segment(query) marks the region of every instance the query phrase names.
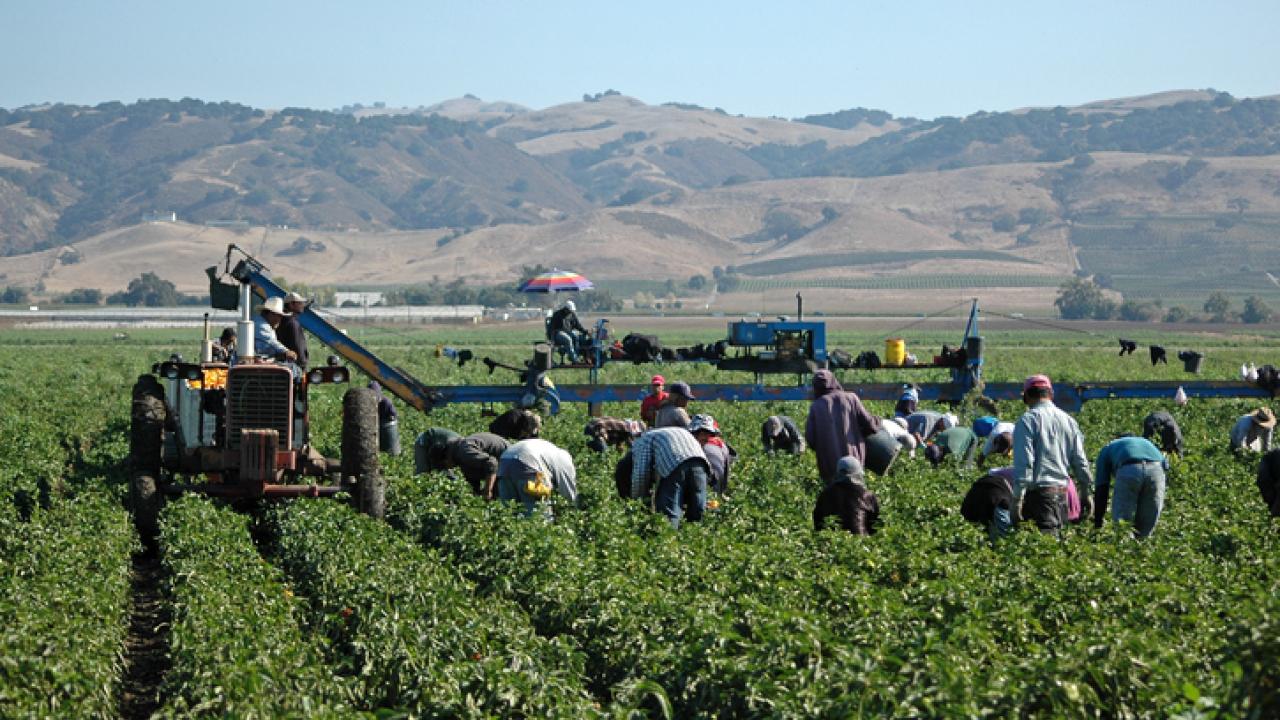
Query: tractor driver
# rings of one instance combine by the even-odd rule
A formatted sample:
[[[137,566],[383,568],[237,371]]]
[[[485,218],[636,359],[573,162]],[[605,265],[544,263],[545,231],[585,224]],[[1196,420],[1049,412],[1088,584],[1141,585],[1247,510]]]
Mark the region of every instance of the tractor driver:
[[[254,319],[254,351],[259,356],[293,364],[297,359],[297,354],[282,344],[277,337],[276,329],[289,314],[284,308],[282,298],[273,297],[266,300],[260,308],[259,317]],[[300,375],[299,371],[294,364],[295,379]]]

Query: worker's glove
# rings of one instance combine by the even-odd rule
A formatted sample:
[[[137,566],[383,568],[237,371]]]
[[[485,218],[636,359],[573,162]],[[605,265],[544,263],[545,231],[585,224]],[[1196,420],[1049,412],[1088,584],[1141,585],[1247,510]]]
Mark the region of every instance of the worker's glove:
[[[1084,518],[1088,517],[1093,514],[1094,505],[1092,497],[1086,494],[1081,497],[1081,517]]]

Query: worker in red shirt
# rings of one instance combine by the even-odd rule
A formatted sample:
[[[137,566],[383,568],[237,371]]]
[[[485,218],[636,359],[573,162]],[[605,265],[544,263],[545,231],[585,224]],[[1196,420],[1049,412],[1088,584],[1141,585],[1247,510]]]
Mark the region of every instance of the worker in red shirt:
[[[660,406],[668,397],[668,393],[664,391],[665,379],[662,375],[653,375],[649,393],[642,401],[640,412],[641,419],[651,428],[654,424],[657,411]]]

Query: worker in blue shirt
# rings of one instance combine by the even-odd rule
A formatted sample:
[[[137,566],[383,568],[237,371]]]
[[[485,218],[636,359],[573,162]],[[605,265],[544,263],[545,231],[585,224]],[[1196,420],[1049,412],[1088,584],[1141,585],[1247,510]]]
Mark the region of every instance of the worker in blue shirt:
[[[1101,450],[1095,462],[1096,476],[1094,506],[1094,527],[1102,526],[1113,476],[1115,485],[1112,513],[1113,521],[1125,521],[1133,524],[1135,537],[1146,538],[1154,531],[1162,509],[1166,486],[1167,459],[1153,443],[1146,439],[1133,436],[1124,436],[1112,441]]]

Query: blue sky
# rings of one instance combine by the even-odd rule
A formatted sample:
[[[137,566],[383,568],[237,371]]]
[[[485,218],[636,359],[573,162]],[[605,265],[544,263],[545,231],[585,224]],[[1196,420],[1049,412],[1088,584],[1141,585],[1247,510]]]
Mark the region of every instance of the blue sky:
[[[540,109],[613,87],[650,103],[689,102],[749,115],[793,117],[860,106],[924,118],[1043,105],[1064,105],[1173,89],[1214,87],[1240,97],[1280,94],[1280,45],[1273,38],[1280,21],[1280,1],[1240,2],[981,2],[753,2],[452,2],[285,0],[189,2],[5,0],[0,5],[0,108],[50,101],[83,103],[156,97],[230,100],[265,108],[300,106],[328,109],[355,102],[419,106],[471,93],[488,100],[509,100]]]

